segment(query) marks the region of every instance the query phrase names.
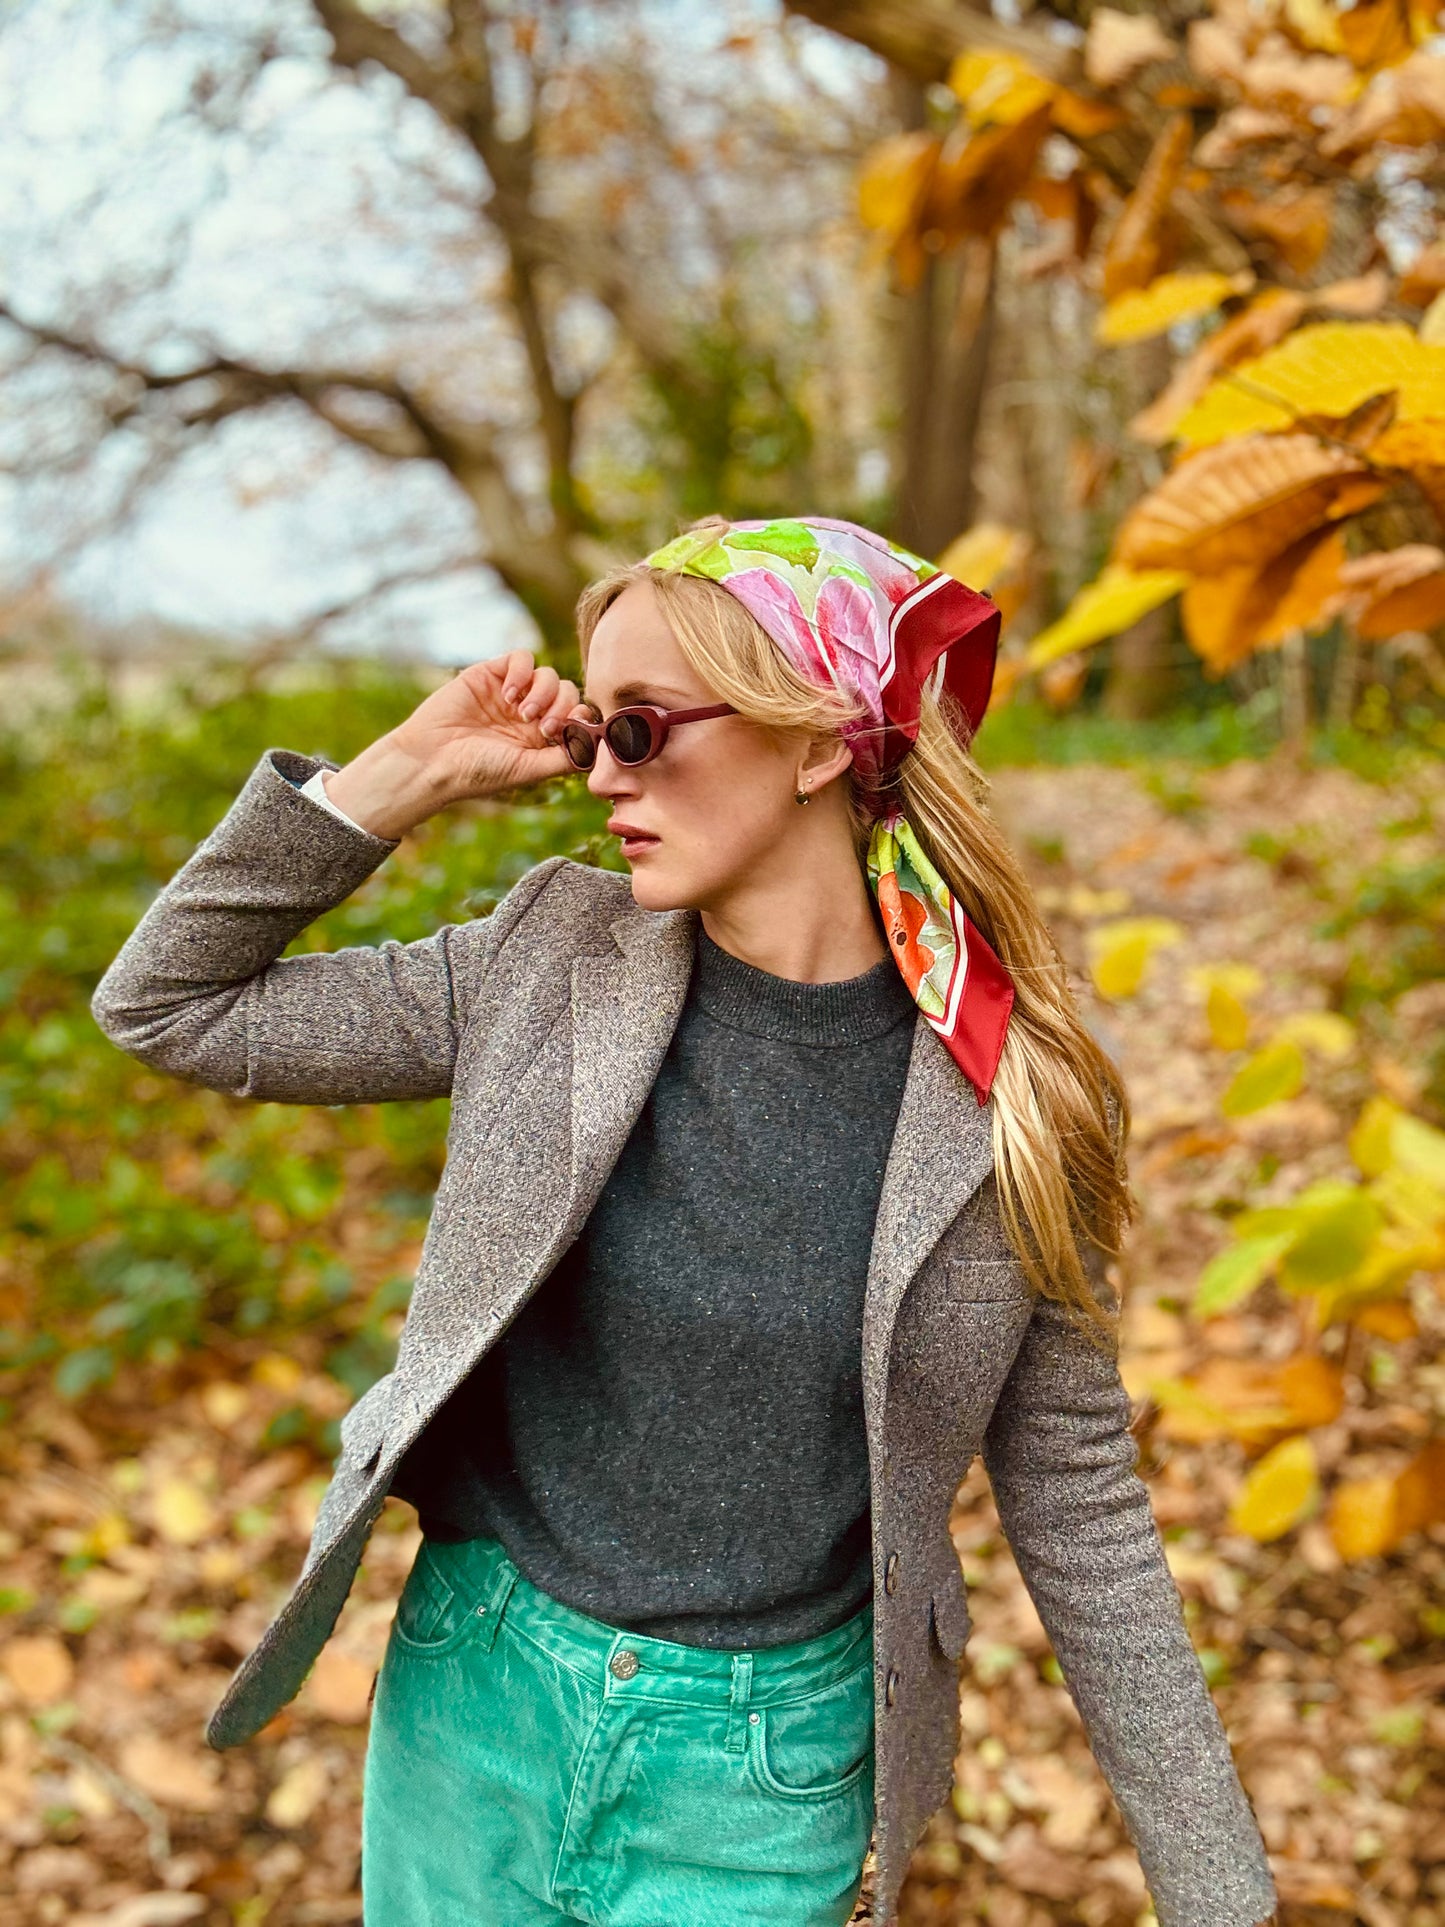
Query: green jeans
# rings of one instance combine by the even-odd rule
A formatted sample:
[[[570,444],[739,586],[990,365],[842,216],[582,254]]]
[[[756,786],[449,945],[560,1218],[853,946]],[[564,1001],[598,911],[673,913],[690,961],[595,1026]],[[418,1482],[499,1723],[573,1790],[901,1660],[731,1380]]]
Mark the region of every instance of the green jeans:
[[[366,1761],[362,1864],[365,1927],[535,1927],[573,1921],[596,1927],[844,1927],[856,1903],[874,1815],[872,1605],[820,1638],[741,1653],[638,1637],[567,1608],[530,1584],[493,1539],[448,1544],[424,1540],[403,1592],[378,1684]]]

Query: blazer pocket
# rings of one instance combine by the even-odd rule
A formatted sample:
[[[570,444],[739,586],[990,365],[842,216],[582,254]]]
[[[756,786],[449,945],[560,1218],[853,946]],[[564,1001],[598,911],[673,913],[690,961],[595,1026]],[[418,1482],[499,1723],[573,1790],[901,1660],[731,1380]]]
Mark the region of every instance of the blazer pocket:
[[[1033,1294],[1020,1262],[1015,1259],[986,1260],[970,1259],[950,1259],[950,1295],[955,1301],[1002,1302],[1024,1302]]]
[[[957,1586],[943,1585],[931,1595],[930,1616],[934,1636],[940,1649],[947,1658],[955,1662],[961,1658],[972,1631],[971,1616],[961,1578]]]

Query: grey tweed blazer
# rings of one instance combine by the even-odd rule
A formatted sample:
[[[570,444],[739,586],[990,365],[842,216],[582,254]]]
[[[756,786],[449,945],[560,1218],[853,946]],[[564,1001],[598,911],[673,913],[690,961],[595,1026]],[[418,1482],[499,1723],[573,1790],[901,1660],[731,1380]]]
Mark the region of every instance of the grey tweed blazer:
[[[326,813],[294,788],[329,761],[275,748],[262,755],[230,810],[151,905],[98,986],[91,1009],[103,1032],[134,1057],[180,1078],[254,1100],[326,1105],[451,1096],[448,1150],[393,1371],[363,1395],[342,1423],[342,1449],[294,1592],[232,1681],[207,1730],[217,1749],[245,1742],[294,1696],[334,1628],[400,1456],[578,1235],[647,1097],[680,1016],[692,960],[696,911],[638,908],[627,878],[554,856],[524,875],[489,917],[444,927],[425,940],[282,958],[295,934],[349,895],[396,847]],[[891,1922],[913,1844],[950,1791],[958,1737],[958,1665],[972,1629],[965,1587],[946,1523],[957,1486],[981,1451],[1005,1532],[1138,1854],[1162,1927],[1255,1927],[1277,1904],[1267,1854],[1187,1629],[1143,1482],[1117,1363],[1078,1337],[1056,1305],[1032,1292],[1002,1230],[994,1180],[990,1116],[921,1015],[878,1211],[867,1282],[861,1367],[871,1468],[875,1595],[877,1921]]]

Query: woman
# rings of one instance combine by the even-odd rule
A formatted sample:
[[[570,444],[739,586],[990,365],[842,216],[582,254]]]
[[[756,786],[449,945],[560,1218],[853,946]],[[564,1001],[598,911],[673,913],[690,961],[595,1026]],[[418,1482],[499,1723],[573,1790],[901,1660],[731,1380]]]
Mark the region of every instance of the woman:
[[[709,521],[587,591],[578,610],[587,697],[523,650],[469,667],[346,767],[271,749],[226,817],[151,907],[95,994],[97,1020],[124,1049],[175,1074],[260,1100],[333,1103],[451,1095],[449,1150],[394,1371],[353,1408],[299,1584],[210,1722],[214,1746],[244,1741],[294,1694],[332,1628],[388,1491],[416,1503],[425,1535],[398,1609],[375,1703],[362,1817],[368,1927],[583,1921],[611,1927],[842,1927],[876,1823],[878,1922],[891,1920],[911,1846],[950,1788],[968,1604],[946,1524],[954,1490],[981,1449],[1010,1542],[1141,1859],[1162,1927],[1254,1927],[1275,1905],[1267,1857],[1193,1648],[1136,1464],[1104,1265],[1129,1217],[1124,1089],[1080,1017],[1025,880],[982,806],[983,780],[965,747],[989,698],[999,619],[987,599],[852,523]],[[419,942],[281,958],[290,938],[361,883],[409,829],[447,804],[573,769],[609,804],[631,879],[553,857],[525,876],[490,916]]]

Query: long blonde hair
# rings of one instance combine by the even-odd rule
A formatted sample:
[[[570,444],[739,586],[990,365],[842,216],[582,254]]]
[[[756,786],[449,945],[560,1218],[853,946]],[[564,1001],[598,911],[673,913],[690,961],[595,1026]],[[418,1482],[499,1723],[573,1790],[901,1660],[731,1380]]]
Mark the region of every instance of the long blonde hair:
[[[1016,995],[992,1091],[994,1168],[1002,1225],[1032,1286],[1062,1304],[1077,1328],[1102,1348],[1118,1351],[1118,1309],[1099,1300],[1090,1282],[1105,1257],[1119,1257],[1125,1229],[1138,1213],[1124,1156],[1132,1115],[1118,1068],[1083,1023],[1063,960],[1021,867],[986,809],[987,779],[950,724],[951,700],[924,689],[918,737],[887,782],[939,873],[1009,972]],[[584,665],[593,632],[603,613],[632,582],[648,576],[685,658],[710,690],[758,725],[782,735],[826,736],[865,712],[862,703],[806,683],[743,604],[713,580],[634,563],[616,566],[584,589],[575,612]],[[865,864],[876,797],[851,766],[844,774],[859,865]],[[726,530],[726,520],[709,516],[691,527]]]

